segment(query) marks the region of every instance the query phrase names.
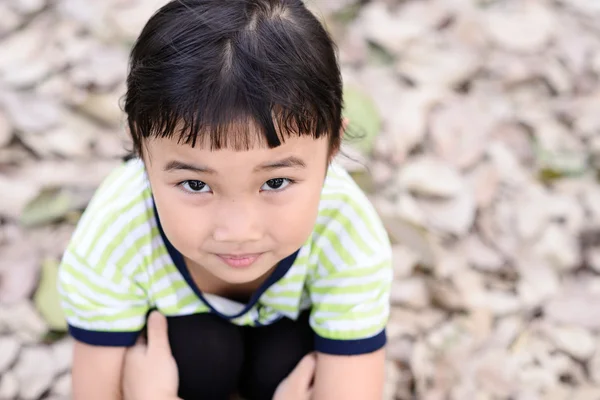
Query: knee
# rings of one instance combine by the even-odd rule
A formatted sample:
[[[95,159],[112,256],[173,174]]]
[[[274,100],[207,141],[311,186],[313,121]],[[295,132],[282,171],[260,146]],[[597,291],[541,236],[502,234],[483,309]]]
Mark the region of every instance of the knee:
[[[173,355],[177,364],[179,373],[179,396],[185,400],[198,398],[209,399],[219,399],[228,398],[236,389],[243,361],[243,343],[241,333],[238,327],[214,315],[208,314],[186,316],[169,318],[169,338]]]
[[[263,329],[257,329],[246,343],[246,360],[241,378],[242,394],[249,400],[271,400],[274,393],[281,381],[287,377],[305,355],[313,351],[313,334],[307,323],[287,321],[283,321],[275,326]]]

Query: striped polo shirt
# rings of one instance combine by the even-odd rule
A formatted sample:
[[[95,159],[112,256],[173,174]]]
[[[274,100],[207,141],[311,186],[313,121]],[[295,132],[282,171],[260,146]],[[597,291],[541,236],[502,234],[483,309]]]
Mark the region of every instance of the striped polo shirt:
[[[347,172],[335,163],[330,166],[322,191],[318,215],[313,231],[302,247],[279,263],[268,278],[246,304],[200,291],[194,282],[181,254],[169,241],[161,227],[143,162],[139,159],[131,159],[115,169],[99,187],[83,215],[64,254],[60,267],[58,285],[70,333],[76,339],[87,344],[109,346],[132,346],[144,328],[148,311],[155,309],[170,317],[202,313],[214,313],[237,325],[250,326],[268,325],[282,318],[296,319],[302,311],[310,309],[310,324],[315,334],[315,349],[322,353],[347,355],[368,353],[383,347],[386,341],[385,328],[389,314],[389,300],[392,277],[391,248],[387,234],[374,208]]]

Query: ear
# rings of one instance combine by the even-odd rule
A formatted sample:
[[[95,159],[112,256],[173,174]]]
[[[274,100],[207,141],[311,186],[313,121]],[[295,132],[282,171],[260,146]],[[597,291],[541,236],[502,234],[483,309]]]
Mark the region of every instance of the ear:
[[[342,121],[342,125],[340,131],[340,139],[343,140],[344,138],[345,133],[349,124],[349,119],[347,118],[343,118]]]
[[[331,149],[329,155],[329,163],[331,163],[335,157],[339,152],[341,148],[341,144],[344,138],[345,132],[347,128],[349,123],[349,119],[347,118],[343,118],[342,121],[339,134],[340,138],[339,145],[335,148]]]

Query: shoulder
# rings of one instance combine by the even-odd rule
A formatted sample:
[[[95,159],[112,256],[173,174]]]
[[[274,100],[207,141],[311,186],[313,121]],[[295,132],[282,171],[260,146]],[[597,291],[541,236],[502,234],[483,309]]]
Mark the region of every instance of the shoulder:
[[[328,172],[322,192],[318,216],[313,234],[312,246],[322,254],[318,262],[329,264],[329,268],[340,269],[363,265],[368,258],[370,264],[378,259],[383,261],[391,259],[391,247],[387,233],[379,216],[374,207],[366,195],[354,181],[348,172],[337,164],[332,164]]]
[[[138,159],[133,159],[121,165],[108,175],[98,188],[81,218],[75,230],[65,254],[74,256],[97,271],[105,269],[115,269],[117,265],[122,267],[129,266],[133,273],[136,268],[130,266],[139,260],[131,249],[150,242],[156,228],[152,208],[152,198],[143,163]]]

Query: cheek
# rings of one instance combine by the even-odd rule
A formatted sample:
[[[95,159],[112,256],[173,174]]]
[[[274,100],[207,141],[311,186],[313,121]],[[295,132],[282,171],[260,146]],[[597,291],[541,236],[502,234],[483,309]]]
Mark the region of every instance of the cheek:
[[[287,206],[280,209],[276,216],[271,216],[270,221],[270,227],[271,235],[277,242],[296,247],[300,247],[308,238],[313,231],[318,212],[320,197],[320,186],[312,189],[297,196],[292,203]]]
[[[179,200],[169,192],[162,192],[158,189],[154,194],[160,216],[161,224],[167,236],[172,243],[178,250],[185,254],[190,249],[197,249],[204,239],[207,233],[204,230],[208,224],[200,222],[206,220],[202,208],[198,207],[193,207]]]

